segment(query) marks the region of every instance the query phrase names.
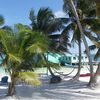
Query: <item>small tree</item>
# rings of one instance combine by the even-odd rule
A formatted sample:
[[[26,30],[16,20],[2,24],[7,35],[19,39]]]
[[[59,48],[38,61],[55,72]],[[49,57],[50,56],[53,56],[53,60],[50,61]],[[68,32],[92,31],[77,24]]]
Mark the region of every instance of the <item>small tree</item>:
[[[42,53],[47,50],[46,49],[48,45],[46,38],[44,40],[44,35],[42,33],[38,32],[34,32],[29,29],[29,28],[25,30],[24,25],[22,25],[22,28],[18,28],[19,25],[15,25],[14,29],[16,29],[11,31],[0,30],[0,35],[1,43],[3,47],[2,52],[3,53],[7,56],[6,57],[4,61],[6,63],[7,71],[9,72],[11,79],[11,83],[9,85],[8,91],[8,95],[12,96],[15,92],[15,85],[17,81],[18,78],[22,78],[21,79],[25,78],[25,73],[24,74],[20,74],[24,72],[22,71],[32,71],[34,66],[33,67],[34,63],[34,62],[33,58],[36,53]],[[27,73],[26,72],[27,76],[32,75],[34,74],[31,74]],[[33,81],[34,79],[34,78],[33,76],[33,80],[30,81]],[[24,75],[24,77],[21,76]]]

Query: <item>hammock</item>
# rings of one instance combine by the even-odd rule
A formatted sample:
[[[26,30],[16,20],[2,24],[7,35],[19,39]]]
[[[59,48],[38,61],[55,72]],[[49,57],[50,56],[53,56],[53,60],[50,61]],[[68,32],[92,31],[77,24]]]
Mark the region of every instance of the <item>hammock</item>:
[[[92,75],[89,73],[85,73],[87,74],[80,74],[80,77],[87,77]]]
[[[80,77],[84,77],[93,76],[91,73],[88,73],[84,74],[80,74]],[[96,74],[93,75],[95,76],[96,75],[100,75],[100,73]]]
[[[58,75],[67,76],[69,75],[74,71],[75,67],[72,68],[74,69],[70,70],[72,71],[67,74],[63,74],[63,72],[57,72],[57,70],[54,70],[54,72],[60,74]]]

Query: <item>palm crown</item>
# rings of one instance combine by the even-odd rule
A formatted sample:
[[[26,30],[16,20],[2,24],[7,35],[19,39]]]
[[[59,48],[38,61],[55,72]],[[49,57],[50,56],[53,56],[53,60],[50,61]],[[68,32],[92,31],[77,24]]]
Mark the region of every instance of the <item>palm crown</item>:
[[[32,23],[31,24],[33,30],[38,30],[44,33],[49,39],[50,44],[49,46],[49,50],[54,51],[66,51],[68,50],[67,47],[69,44],[68,36],[66,36],[66,38],[62,36],[64,35],[59,34],[58,33],[56,37],[56,35],[52,35],[52,33],[58,31],[62,30],[65,26],[64,25],[66,22],[67,24],[69,20],[65,18],[56,18],[53,13],[49,8],[40,8],[36,17],[33,10],[30,11],[30,15],[29,17]]]

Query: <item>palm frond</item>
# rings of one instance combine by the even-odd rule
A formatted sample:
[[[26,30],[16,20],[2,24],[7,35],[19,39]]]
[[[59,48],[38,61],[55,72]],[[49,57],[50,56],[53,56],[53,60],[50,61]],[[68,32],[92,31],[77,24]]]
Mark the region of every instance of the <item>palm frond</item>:
[[[84,33],[86,37],[92,41],[94,41],[98,40],[98,38],[94,36],[93,36],[91,31],[86,31],[86,29]]]
[[[30,11],[29,18],[33,23],[35,20],[34,10],[32,9]]]
[[[4,26],[1,28],[10,32],[12,32],[12,28],[9,26]]]
[[[48,67],[49,66],[54,69],[60,69],[61,67],[59,64],[48,61],[49,62],[45,65]]]
[[[89,46],[89,49],[92,50],[96,49],[96,45],[93,45]]]
[[[89,48],[91,51],[96,49],[96,45],[93,45],[89,46]],[[86,50],[83,52],[86,53]]]
[[[41,85],[41,83],[39,79],[38,78],[38,74],[34,72],[20,72],[19,75],[20,80],[21,80],[29,84],[37,86]]]
[[[7,35],[6,33],[8,32],[2,29],[0,31],[0,35],[1,41],[7,52],[9,52],[8,48],[6,44],[7,42],[5,38]]]
[[[13,54],[9,53],[8,52],[9,60],[10,61],[12,61],[21,63],[22,62],[21,58]]]
[[[40,45],[42,44],[38,42],[36,43],[34,45],[34,43],[27,48],[26,50],[31,52],[32,53],[43,53],[46,48],[45,46],[42,45],[44,44]]]
[[[76,29],[74,32],[71,42],[74,44],[74,43],[78,43],[80,41],[81,43],[81,35],[79,29]]]
[[[30,27],[28,25],[24,25],[20,23],[16,24],[14,24],[14,27],[18,32],[26,30],[30,30]]]
[[[99,48],[94,58],[95,60],[99,58],[100,58],[100,48]]]
[[[4,18],[1,14],[0,16],[0,25],[3,25],[4,23]]]
[[[94,41],[93,42],[97,48],[100,48],[100,42],[98,41],[99,42]]]
[[[61,33],[61,34],[64,38],[66,35],[69,35],[69,32],[71,29],[72,31],[75,26],[75,24],[74,23],[70,23],[70,25],[69,23]]]
[[[84,24],[85,28],[86,26],[90,27],[91,30],[97,33],[100,33],[100,27],[99,29],[100,25],[100,19],[96,18],[85,18],[87,19],[83,19],[81,22]]]
[[[37,26],[38,30],[41,30],[43,32],[47,29],[49,21],[54,18],[54,14],[53,14],[52,10],[51,10],[48,8],[40,8],[37,15]]]

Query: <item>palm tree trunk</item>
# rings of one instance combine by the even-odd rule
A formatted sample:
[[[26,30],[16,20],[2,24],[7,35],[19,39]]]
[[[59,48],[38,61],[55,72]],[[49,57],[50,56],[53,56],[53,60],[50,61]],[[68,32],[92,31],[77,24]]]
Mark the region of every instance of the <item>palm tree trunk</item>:
[[[47,51],[47,56],[46,58],[44,54],[43,56],[47,64],[47,68],[49,71],[52,77],[55,76],[50,67],[48,63],[48,53]]]
[[[69,0],[70,5],[74,15],[75,15],[75,16],[77,23],[78,26],[81,34],[81,36],[85,46],[87,55],[89,60],[90,68],[90,74],[91,72],[90,80],[88,84],[88,86],[92,86],[94,83],[94,76],[93,67],[92,60],[90,56],[90,53],[87,42],[85,38],[83,30],[80,22],[79,17],[76,10],[75,6],[73,2],[73,0]]]
[[[48,63],[48,51],[47,53],[47,57],[46,59],[45,55],[43,55],[47,64],[47,67],[51,75],[50,82],[51,83],[57,83],[61,82],[62,78],[61,80],[60,76],[56,76],[52,71],[51,68]]]
[[[16,84],[14,76],[11,76],[11,83],[9,83],[8,90],[8,91],[7,95],[10,96],[14,95],[15,91],[15,82]]]
[[[50,67],[48,67],[48,69],[52,77],[54,77],[55,76]]]
[[[100,74],[100,64],[99,62],[98,67],[95,74],[95,84],[97,84],[97,81]]]
[[[7,95],[10,96],[11,96],[15,94],[15,90],[16,78],[17,77],[16,74],[16,67],[13,67],[12,70],[13,71],[9,71],[11,79],[11,83],[10,81],[8,88],[8,92]],[[15,65],[15,64],[14,63],[14,65]]]
[[[78,45],[79,43],[79,65],[78,70],[76,74],[73,78],[75,80],[79,80],[81,68],[81,57],[82,59],[81,50],[81,42],[80,39]]]

